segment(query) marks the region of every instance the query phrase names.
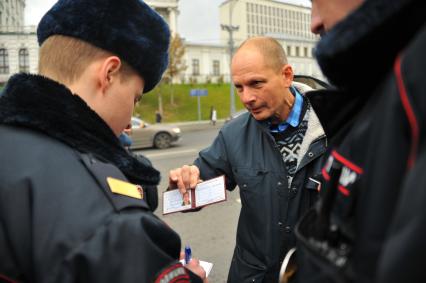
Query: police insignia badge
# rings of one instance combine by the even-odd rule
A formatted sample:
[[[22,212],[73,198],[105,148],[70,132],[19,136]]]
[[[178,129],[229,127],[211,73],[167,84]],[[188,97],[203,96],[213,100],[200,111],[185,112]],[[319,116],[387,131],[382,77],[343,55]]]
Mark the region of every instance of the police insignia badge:
[[[111,191],[116,194],[124,195],[130,197],[138,199],[143,199],[143,190],[141,186],[132,184],[121,180],[110,177],[107,177],[107,182],[109,186]]]
[[[190,277],[181,263],[177,263],[167,267],[163,270],[161,272],[157,277],[155,281],[155,283],[185,283],[190,282]]]

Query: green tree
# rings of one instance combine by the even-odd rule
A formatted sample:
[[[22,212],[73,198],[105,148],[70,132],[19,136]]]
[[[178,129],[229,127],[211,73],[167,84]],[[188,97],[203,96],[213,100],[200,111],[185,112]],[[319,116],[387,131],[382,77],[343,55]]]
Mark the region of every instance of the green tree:
[[[170,84],[173,84],[174,79],[179,76],[179,74],[187,69],[186,63],[182,60],[185,53],[185,47],[182,38],[176,33],[171,39],[169,50],[169,64],[167,69],[164,75],[164,81]],[[175,88],[170,88],[172,92],[170,94],[170,104],[174,106],[174,96],[173,89]]]

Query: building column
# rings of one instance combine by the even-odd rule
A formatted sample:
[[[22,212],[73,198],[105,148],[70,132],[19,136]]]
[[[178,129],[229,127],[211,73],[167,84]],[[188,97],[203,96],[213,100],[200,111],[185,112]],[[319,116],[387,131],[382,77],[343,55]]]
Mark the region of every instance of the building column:
[[[177,33],[178,33],[178,28],[177,24],[178,12],[177,8],[168,8],[169,20],[170,29],[172,34],[173,35]]]

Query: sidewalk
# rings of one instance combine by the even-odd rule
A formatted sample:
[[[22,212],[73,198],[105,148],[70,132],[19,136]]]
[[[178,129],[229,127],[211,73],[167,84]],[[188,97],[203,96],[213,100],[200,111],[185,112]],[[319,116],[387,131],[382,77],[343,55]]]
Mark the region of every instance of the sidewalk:
[[[169,123],[164,123],[167,124],[174,125],[179,127],[180,128],[182,132],[187,132],[198,131],[211,128],[221,128],[223,125],[225,120],[223,119],[221,120],[217,120],[216,124],[214,127],[210,122],[210,120],[194,121],[185,122]]]

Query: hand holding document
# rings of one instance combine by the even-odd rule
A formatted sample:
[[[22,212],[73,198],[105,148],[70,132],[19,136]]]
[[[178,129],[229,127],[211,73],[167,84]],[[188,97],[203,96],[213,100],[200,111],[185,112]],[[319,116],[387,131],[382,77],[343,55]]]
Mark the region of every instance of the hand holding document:
[[[188,210],[205,206],[211,204],[224,201],[226,200],[225,179],[224,175],[219,177],[215,178],[199,183],[193,190],[189,190],[182,195],[178,189],[163,192],[163,214],[167,214],[182,211]]]
[[[208,262],[200,260],[199,261],[199,265],[203,268],[206,273],[206,277],[208,277],[210,272],[211,272],[213,265],[213,263]],[[179,261],[184,265],[185,265],[185,260],[183,259]]]
[[[184,258],[180,260],[181,263],[186,266],[186,267],[191,269],[190,266],[187,266],[190,262],[192,258],[192,252],[190,247],[188,245],[185,246],[184,254]],[[206,276],[207,278],[214,264],[209,262],[198,260],[199,264],[204,270],[206,274]]]

